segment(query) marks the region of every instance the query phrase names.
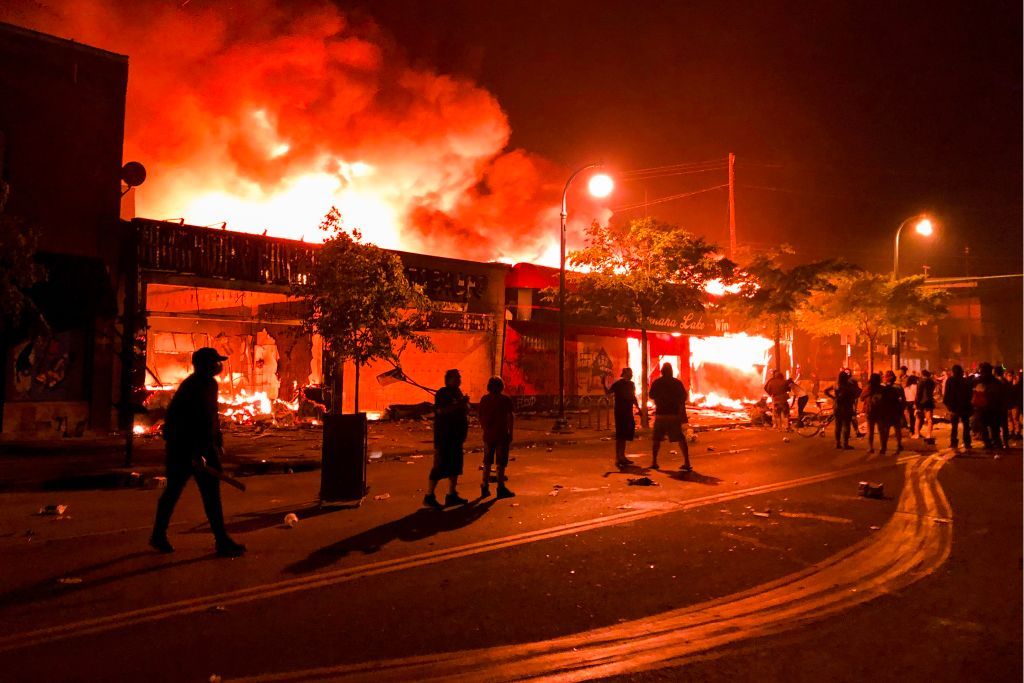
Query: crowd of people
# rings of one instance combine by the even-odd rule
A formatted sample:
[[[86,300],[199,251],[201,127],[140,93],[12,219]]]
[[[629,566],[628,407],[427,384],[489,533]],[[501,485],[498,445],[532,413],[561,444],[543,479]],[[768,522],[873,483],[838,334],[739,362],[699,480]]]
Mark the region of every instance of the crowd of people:
[[[875,453],[875,438],[877,433],[880,455],[887,452],[890,438],[895,439],[895,453],[903,451],[904,429],[909,438],[922,440],[934,445],[934,428],[937,406],[943,406],[950,423],[950,448],[972,448],[972,435],[979,436],[987,450],[1009,447],[1010,440],[1021,440],[1022,387],[1020,371],[1006,371],[1003,367],[984,362],[969,376],[960,365],[954,365],[949,373],[934,374],[926,368],[917,375],[903,366],[896,372],[873,373],[856,380],[849,370],[840,371],[835,384],[824,391],[833,406],[835,444],[837,449],[848,449],[851,435],[863,436],[858,417],[864,417],[869,453]]]

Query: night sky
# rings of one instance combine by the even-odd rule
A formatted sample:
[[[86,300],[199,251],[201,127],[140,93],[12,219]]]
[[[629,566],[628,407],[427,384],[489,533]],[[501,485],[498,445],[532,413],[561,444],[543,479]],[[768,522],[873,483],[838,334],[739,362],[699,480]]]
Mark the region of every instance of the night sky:
[[[381,24],[414,63],[472,79],[496,94],[514,128],[510,146],[524,148],[569,168],[602,158],[615,171],[722,158],[736,152],[739,242],[758,248],[787,242],[806,258],[843,255],[870,268],[890,269],[895,227],[906,217],[924,209],[935,217],[939,234],[927,243],[914,236],[901,240],[901,273],[917,272],[927,262],[933,275],[1021,272],[1021,3],[863,2],[792,3],[528,1],[513,2],[370,0],[338,4],[347,10],[357,6]],[[727,240],[727,194],[719,190],[649,207],[650,215],[676,222],[723,243]],[[700,189],[726,182],[724,170],[620,184],[612,207]]]

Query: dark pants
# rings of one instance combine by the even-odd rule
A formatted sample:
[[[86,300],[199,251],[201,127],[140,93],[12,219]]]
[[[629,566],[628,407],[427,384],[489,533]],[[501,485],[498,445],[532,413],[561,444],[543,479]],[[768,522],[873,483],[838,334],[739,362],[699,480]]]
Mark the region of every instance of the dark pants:
[[[949,415],[951,426],[950,445],[954,448],[958,446],[958,427],[962,425],[963,433],[963,443],[966,448],[971,448],[971,438],[970,415],[965,413],[951,413]]]
[[[810,395],[805,395],[797,398],[796,404],[798,413],[797,417],[798,423],[802,423],[805,411],[806,406],[809,401]]]
[[[167,485],[158,502],[153,532],[155,538],[165,537],[174,508],[188,480],[194,476],[199,489],[205,511],[212,532],[218,543],[229,539],[225,528],[220,493],[220,481],[210,473],[193,471],[190,463],[168,463],[167,467]]]
[[[911,404],[905,409],[904,413],[906,418],[906,423],[910,434],[913,435],[917,430],[915,429],[916,425],[916,410],[913,404]]]
[[[1001,433],[1001,420],[997,411],[987,411],[979,416],[981,427],[981,432],[985,447],[986,449],[997,448],[1002,448]]]
[[[850,415],[837,414],[834,420],[835,440],[837,446],[844,445],[849,445],[851,431],[851,427],[854,417]]]

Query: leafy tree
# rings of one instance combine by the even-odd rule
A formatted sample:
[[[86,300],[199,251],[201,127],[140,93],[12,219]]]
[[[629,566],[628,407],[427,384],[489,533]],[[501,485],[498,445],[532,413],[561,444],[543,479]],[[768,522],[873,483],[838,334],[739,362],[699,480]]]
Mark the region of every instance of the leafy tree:
[[[25,290],[45,277],[43,270],[34,260],[37,242],[37,234],[31,227],[5,211],[6,203],[9,196],[10,186],[0,179],[0,329],[8,323],[15,323],[26,310],[35,309]]]
[[[307,308],[303,329],[321,336],[326,354],[335,368],[349,359],[354,362],[356,371],[355,409],[358,413],[358,380],[360,367],[375,360],[384,360],[397,365],[402,351],[410,345],[425,352],[434,348],[429,336],[423,332],[433,305],[420,286],[408,282],[399,256],[374,245],[362,242],[360,230],[345,230],[340,212],[332,207],[319,227],[329,235],[315,256],[306,280],[293,285],[293,292],[302,298]]]
[[[768,336],[774,340],[775,369],[782,369],[781,337],[783,331],[794,326],[800,312],[815,293],[827,294],[836,291],[836,286],[831,280],[838,274],[852,272],[853,266],[837,260],[824,260],[795,266],[787,269],[781,262],[782,253],[792,253],[784,249],[782,252],[757,254],[740,270],[748,277],[738,293],[725,299],[725,307],[729,313],[736,316],[747,330]]]
[[[874,372],[874,357],[877,344],[895,329],[900,330],[931,322],[946,315],[948,294],[944,291],[923,287],[925,276],[919,275],[895,280],[888,276],[861,271],[834,278],[835,290],[831,292],[820,292],[812,295],[800,318],[800,325],[813,334],[829,335],[852,329],[866,339],[868,371]]]
[[[648,333],[651,320],[702,311],[709,302],[706,287],[711,280],[731,281],[735,264],[721,256],[717,247],[680,227],[644,217],[624,224],[601,225],[595,221],[586,231],[586,247],[570,254],[568,261],[578,269],[567,272],[566,311],[591,315],[639,329],[641,333],[641,382],[642,390],[641,411],[643,427],[649,426],[647,406],[649,384]],[[549,300],[554,297],[551,289],[544,293]]]

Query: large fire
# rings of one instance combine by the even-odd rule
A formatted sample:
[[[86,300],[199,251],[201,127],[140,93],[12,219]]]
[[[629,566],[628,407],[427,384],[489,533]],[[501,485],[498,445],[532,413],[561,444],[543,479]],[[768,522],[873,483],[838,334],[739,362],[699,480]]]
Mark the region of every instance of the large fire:
[[[690,360],[695,393],[703,398],[704,405],[741,408],[744,401],[750,402],[758,400],[763,394],[763,387],[768,360],[773,344],[772,339],[740,333],[718,337],[690,337]]]
[[[129,3],[101,0],[52,1],[8,0],[0,10],[1,19],[130,56],[125,157],[145,163],[150,175],[135,197],[137,214],[152,218],[181,218],[190,223],[313,241],[322,239],[317,227],[330,206],[338,207],[347,226],[359,228],[367,239],[384,247],[489,260],[552,262],[557,254],[558,197],[566,172],[524,150],[507,150],[511,125],[494,96],[472,82],[410,65],[397,45],[372,20],[348,15],[326,0],[250,0],[246,2],[145,0]],[[574,199],[571,229],[609,216],[581,195]]]

